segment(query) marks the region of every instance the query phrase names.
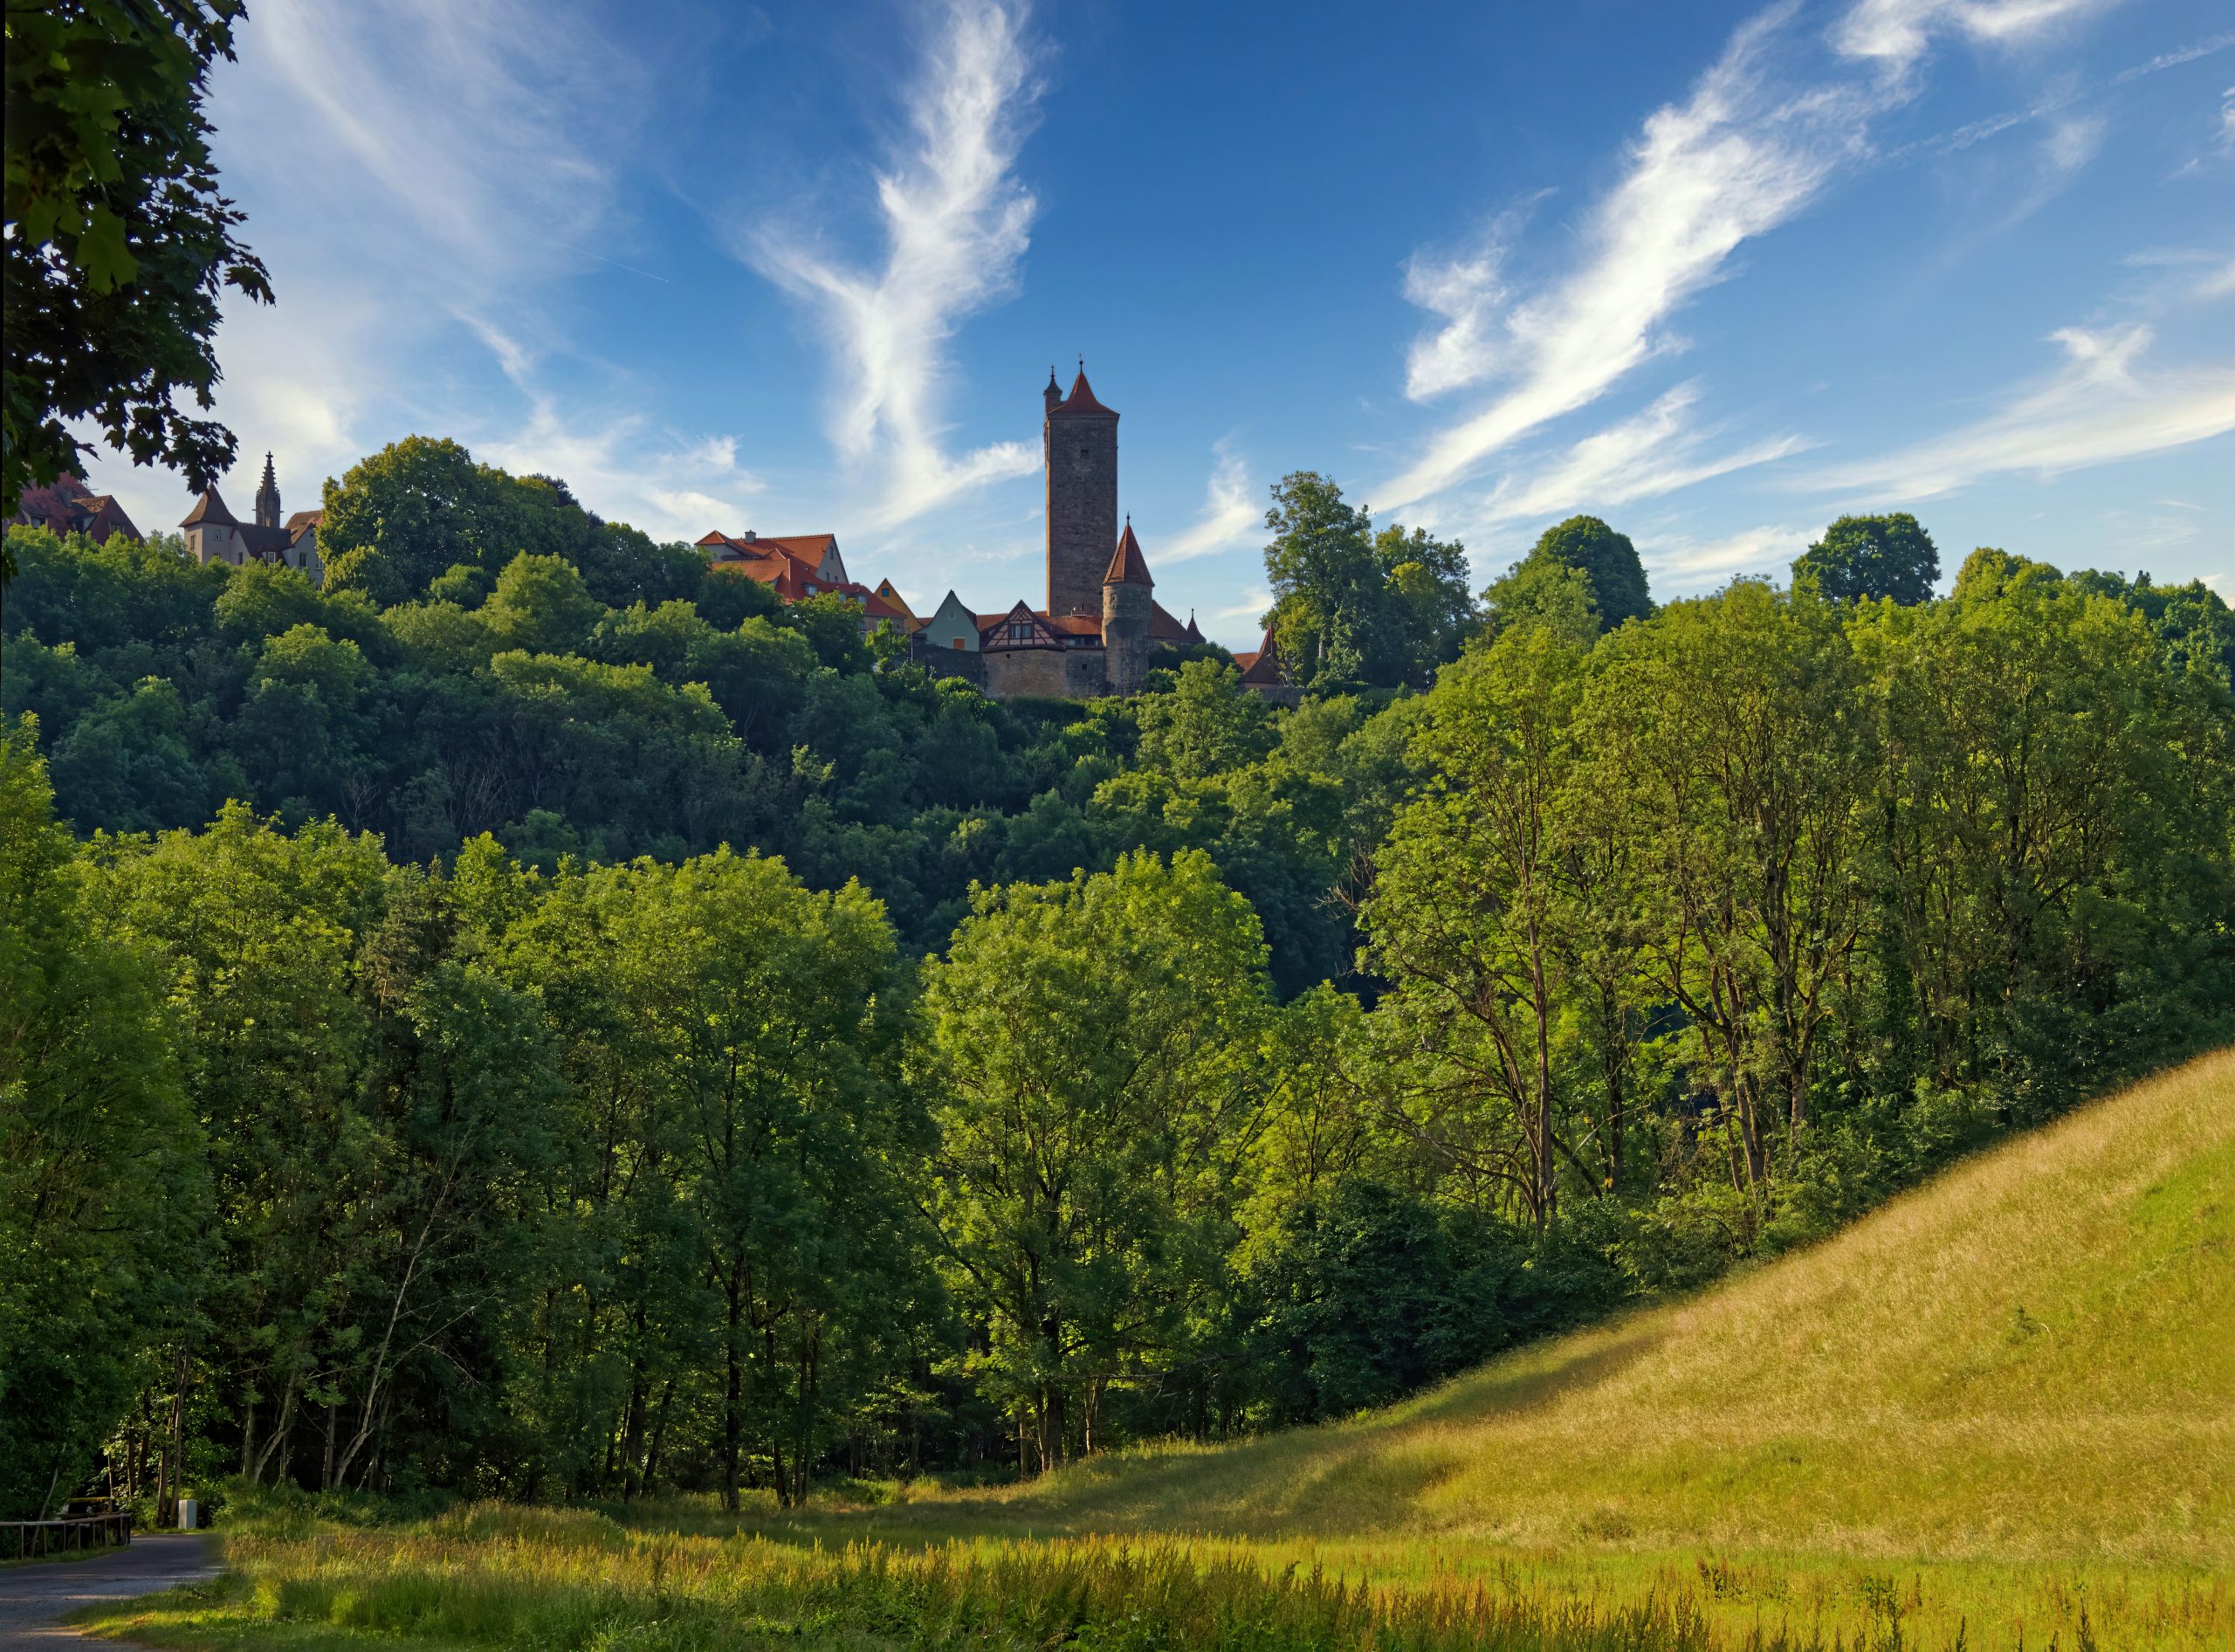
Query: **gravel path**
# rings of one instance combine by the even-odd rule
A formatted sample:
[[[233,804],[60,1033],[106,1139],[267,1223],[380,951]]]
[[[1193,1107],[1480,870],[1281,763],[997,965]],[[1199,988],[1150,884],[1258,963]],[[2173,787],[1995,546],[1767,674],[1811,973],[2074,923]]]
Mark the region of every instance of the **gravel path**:
[[[57,1619],[94,1601],[122,1600],[216,1576],[220,1569],[217,1540],[206,1535],[174,1532],[137,1536],[127,1548],[86,1559],[0,1568],[0,1648],[59,1649],[81,1641],[74,1630],[52,1627]]]

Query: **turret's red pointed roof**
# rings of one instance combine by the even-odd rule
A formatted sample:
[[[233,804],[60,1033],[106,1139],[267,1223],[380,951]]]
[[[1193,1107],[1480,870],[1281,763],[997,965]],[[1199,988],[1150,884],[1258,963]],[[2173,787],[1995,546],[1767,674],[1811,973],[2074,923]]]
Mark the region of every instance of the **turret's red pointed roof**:
[[[1152,588],[1154,582],[1128,519],[1106,573],[1104,583],[1136,584]]]
[[[181,527],[205,523],[230,527],[240,526],[224,503],[216,488],[212,486],[204,490],[181,524]]]
[[[1050,410],[1051,415],[1118,416],[1115,411],[1101,403],[1094,396],[1082,366],[1068,396]]]

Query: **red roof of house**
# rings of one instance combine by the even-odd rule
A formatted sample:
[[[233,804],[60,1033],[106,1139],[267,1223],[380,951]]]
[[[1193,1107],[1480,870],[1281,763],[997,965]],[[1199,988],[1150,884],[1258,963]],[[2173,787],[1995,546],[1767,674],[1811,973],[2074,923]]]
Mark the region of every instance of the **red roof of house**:
[[[1119,416],[1115,411],[1101,403],[1094,396],[1082,366],[1069,396],[1048,411],[1050,416],[1104,416],[1114,418]]]
[[[1261,685],[1277,685],[1282,681],[1276,637],[1269,626],[1265,631],[1259,650],[1236,653],[1234,658],[1244,683]]]
[[[216,488],[212,486],[203,491],[180,525],[182,527],[203,524],[237,527],[241,526],[225,506]]]
[[[1105,575],[1104,584],[1120,583],[1152,587],[1154,583],[1128,518]]]
[[[728,548],[746,558],[781,557],[801,565],[802,575],[812,575],[836,541],[834,534],[731,536],[716,531],[705,535],[696,545],[702,549]]]
[[[904,633],[918,624],[913,616],[903,605],[888,599],[881,591],[870,591],[857,585],[849,585],[843,589],[848,595],[861,591],[865,612],[872,618],[894,621],[897,629]]]
[[[119,533],[137,541],[141,536],[114,496],[93,494],[81,479],[66,472],[47,487],[27,487],[22,491],[14,522],[45,527],[59,534],[78,531],[100,542]]]

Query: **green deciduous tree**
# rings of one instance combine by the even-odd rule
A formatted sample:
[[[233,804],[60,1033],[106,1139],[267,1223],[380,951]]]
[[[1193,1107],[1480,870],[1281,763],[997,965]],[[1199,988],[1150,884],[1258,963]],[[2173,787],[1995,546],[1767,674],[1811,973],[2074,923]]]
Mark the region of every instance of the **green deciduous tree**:
[[[1639,956],[1656,993],[1681,1008],[1695,1084],[1715,1098],[1733,1130],[1733,1186],[1745,1191],[1767,1179],[1778,1131],[1791,1140],[1805,1127],[1818,1043],[1837,1005],[1870,910],[1868,808],[1881,777],[1874,712],[1836,610],[1805,593],[1790,600],[1758,583],[1741,582],[1716,597],[1669,606],[1652,626],[1620,635],[1593,684],[1585,712],[1594,754],[1588,794],[1625,821]]]
[[[1515,573],[1536,565],[1554,564],[1578,570],[1588,582],[1592,605],[1602,630],[1613,630],[1629,620],[1648,616],[1654,610],[1642,565],[1632,540],[1596,517],[1577,515],[1546,529]],[[1527,588],[1516,586],[1507,600],[1517,600]]]
[[[6,27],[4,458],[0,458],[0,517],[15,513],[21,490],[76,467],[80,449],[67,423],[88,419],[138,463],[175,465],[199,489],[231,465],[236,440],[222,425],[184,410],[184,399],[207,411],[218,371],[212,344],[224,286],[267,303],[272,296],[265,268],[237,237],[244,218],[220,193],[202,104],[210,63],[230,57],[239,0],[60,0],[10,10]]]
[[[1791,566],[1795,584],[1812,586],[1828,601],[1888,600],[1907,606],[1927,601],[1939,573],[1938,552],[1930,536],[1909,513],[1839,518]]]
[[[46,1518],[76,1492],[141,1388],[155,1380],[157,1348],[185,1335],[199,1278],[196,1248],[205,1216],[199,1133],[182,1098],[167,1041],[160,976],[142,952],[104,930],[89,904],[71,839],[52,819],[46,779],[28,726],[0,727],[0,1518]]]
[[[1165,863],[1146,854],[1123,858],[1111,873],[981,893],[946,958],[926,967],[925,1030],[911,1063],[917,1082],[937,1098],[936,1206],[959,1295],[985,1326],[984,1380],[1013,1419],[1023,1463],[1043,1470],[1102,1442],[1097,1428],[1111,1386],[1145,1377],[1187,1355],[1186,1327],[1221,1276],[1240,1170],[1272,1090],[1255,1056],[1267,1005],[1263,945],[1249,906],[1221,883],[1207,856],[1190,851]]]
[[[1586,646],[1548,626],[1515,626],[1442,674],[1416,745],[1433,777],[1420,796],[1399,815],[1379,857],[1375,889],[1362,914],[1371,965],[1398,983],[1377,1019],[1405,1067],[1403,1117],[1411,1131],[1496,1207],[1511,1202],[1539,1232],[1552,1220],[1565,1167],[1579,1169],[1590,1117],[1567,1045],[1579,895],[1566,859]]]
[[[1334,692],[1346,686],[1425,685],[1438,664],[1454,657],[1478,619],[1468,589],[1464,547],[1392,525],[1376,534],[1367,513],[1346,502],[1332,478],[1300,471],[1276,484],[1266,524],[1274,537],[1265,550],[1265,565],[1276,604],[1268,621],[1276,635],[1284,666],[1296,681]]]
[[[609,938],[611,979],[653,1108],[664,1118],[677,1197],[705,1274],[706,1338],[719,1364],[718,1482],[725,1506],[733,1510],[752,1456],[760,1456],[783,1503],[801,1501],[831,1420],[856,1396],[863,1366],[848,1351],[905,1331],[889,1308],[909,1287],[908,1202],[893,1180],[904,1149],[921,1151],[918,1130],[892,1071],[898,1048],[893,940],[878,904],[856,884],[831,895],[805,891],[779,862],[721,853],[669,869],[643,863],[592,874],[586,897]]]

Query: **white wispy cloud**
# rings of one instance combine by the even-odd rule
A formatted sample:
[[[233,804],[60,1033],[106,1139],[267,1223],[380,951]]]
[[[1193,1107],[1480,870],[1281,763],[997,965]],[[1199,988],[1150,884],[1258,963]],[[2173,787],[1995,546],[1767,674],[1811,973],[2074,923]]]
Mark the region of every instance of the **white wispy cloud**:
[[[536,395],[523,423],[479,438],[473,444],[477,457],[517,473],[560,476],[584,506],[609,520],[626,521],[659,540],[695,540],[712,527],[735,531],[746,525],[743,501],[766,491],[763,480],[738,465],[734,440],[724,437],[690,443],[659,431],[641,414],[593,420],[573,420],[552,396]]]
[[[622,217],[618,179],[650,102],[654,68],[573,0],[488,0],[468,7],[427,0],[367,7],[331,0],[268,0],[238,36],[240,58],[214,73],[210,104],[226,189],[250,210],[247,238],[271,266],[279,302],[270,310],[230,304],[217,348],[225,369],[217,411],[241,439],[240,462],[226,484],[250,488],[265,449],[273,450],[289,506],[315,504],[319,484],[367,452],[411,430],[464,435],[493,422],[489,401],[455,334],[478,338],[521,400],[514,436],[531,442],[554,417],[537,383],[545,359],[569,344],[544,307],[550,284],[583,267],[581,242],[609,234]],[[175,478],[157,475],[142,483],[155,522],[175,521],[184,491]]]
[[[740,237],[739,252],[774,282],[815,305],[838,357],[831,435],[842,458],[859,466],[876,459],[884,470],[883,497],[871,514],[881,526],[903,522],[971,488],[1035,470],[1040,456],[1025,443],[999,443],[958,455],[948,452],[939,409],[950,341],[963,320],[1014,292],[1036,203],[1013,171],[1040,92],[1019,8],[990,0],[952,0],[905,100],[911,141],[877,176],[876,196],[885,247],[881,263],[865,269],[836,259],[784,226],[754,225]]]
[[[403,0],[373,7],[286,0],[258,9],[251,38],[265,71],[320,119],[320,148],[339,149],[385,197],[374,202],[328,173],[327,205],[399,223],[412,231],[398,255],[451,286],[493,288],[564,263],[610,212],[617,172],[611,157],[650,91],[645,66],[613,41],[577,7],[499,0],[461,7],[444,0]]]
[[[1519,299],[1509,293],[1496,249],[1436,265],[1413,264],[1406,292],[1442,318],[1442,325],[1415,342],[1408,360],[1408,386],[1417,396],[1496,377],[1508,385],[1485,406],[1433,436],[1415,462],[1373,495],[1385,508],[1399,509],[1441,492],[1532,429],[1593,402],[1642,362],[1674,346],[1662,324],[1684,300],[1728,274],[1730,257],[1743,243],[1787,220],[1811,201],[1859,141],[1869,95],[1838,86],[1785,87],[1775,82],[1767,58],[1791,8],[1778,6],[1743,25],[1684,103],[1663,107],[1647,119],[1620,179],[1588,213],[1581,261],[1566,275]]]
[[[1274,599],[1269,589],[1255,588],[1243,593],[1241,601],[1232,606],[1215,611],[1211,617],[1215,622],[1248,621],[1254,625],[1262,623],[1263,616],[1272,607]]]
[[[1458,258],[1415,258],[1406,271],[1406,294],[1438,320],[1407,352],[1407,393],[1420,400],[1488,382],[1501,386],[1486,403],[1430,436],[1410,465],[1373,494],[1385,509],[1413,506],[1465,480],[1488,459],[1541,425],[1592,403],[1644,363],[1680,346],[1667,330],[1671,314],[1702,290],[1730,277],[1737,251],[1807,209],[1840,170],[1869,153],[1872,123],[1916,95],[1915,73],[1936,35],[2008,44],[2101,8],[2111,0],[1860,0],[1833,24],[1830,43],[1842,68],[1809,79],[1785,70],[1792,4],[1774,5],[1743,24],[1683,101],[1661,107],[1646,120],[1616,182],[1585,213],[1578,259],[1562,275],[1523,291],[1509,276],[1510,238],[1503,228]],[[2099,126],[2074,120],[2052,141],[2052,156],[2076,169],[2102,140]]]
[[[2199,363],[2154,368],[2143,362],[2154,334],[2146,324],[2131,323],[2103,329],[2065,328],[2052,335],[2067,356],[2058,371],[2009,394],[2001,407],[1981,420],[1871,458],[1832,466],[1796,480],[1792,485],[1821,494],[1920,499],[1954,492],[1983,477],[2002,473],[2053,475],[2201,441],[2235,429],[2235,363]]]
[[[1798,436],[1783,436],[1736,449],[1709,452],[1721,427],[1697,428],[1691,416],[1701,393],[1696,381],[1674,387],[1637,416],[1599,430],[1533,470],[1507,477],[1483,502],[1480,514],[1489,523],[1565,514],[1575,509],[1609,507],[1675,492],[1715,477],[1791,455],[1814,444]]]
[[[1835,24],[1831,36],[1835,49],[1849,58],[1869,60],[1893,71],[1908,70],[1926,55],[1932,36],[1956,33],[1980,44],[2009,45],[2117,3],[2119,0],[1860,0]]]
[[[1202,512],[1195,522],[1153,551],[1156,561],[1177,562],[1259,543],[1264,537],[1265,506],[1259,492],[1252,488],[1245,463],[1227,437],[1214,445],[1214,462]]]
[[[1761,575],[1782,581],[1791,564],[1816,537],[1820,528],[1785,525],[1762,525],[1716,538],[1703,540],[1680,534],[1640,535],[1640,553],[1657,594],[1664,597],[1712,589],[1736,577]]]

